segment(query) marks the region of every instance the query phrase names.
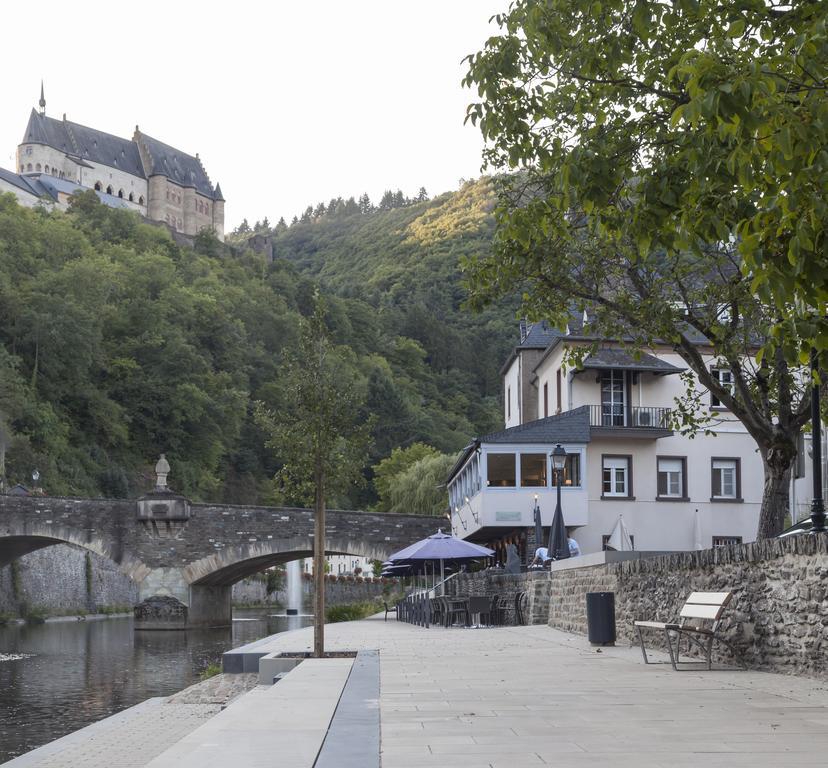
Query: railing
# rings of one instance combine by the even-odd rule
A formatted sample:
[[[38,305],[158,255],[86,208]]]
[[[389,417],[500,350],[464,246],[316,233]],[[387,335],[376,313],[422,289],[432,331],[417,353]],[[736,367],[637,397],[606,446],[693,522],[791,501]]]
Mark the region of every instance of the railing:
[[[671,409],[662,407],[628,407],[613,404],[589,405],[590,425],[594,427],[621,428],[633,428],[667,430],[671,429]]]

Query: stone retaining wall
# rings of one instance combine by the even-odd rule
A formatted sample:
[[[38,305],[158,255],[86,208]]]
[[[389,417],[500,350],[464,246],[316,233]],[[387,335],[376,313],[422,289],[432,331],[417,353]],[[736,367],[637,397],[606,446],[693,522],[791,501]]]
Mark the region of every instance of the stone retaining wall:
[[[751,668],[828,678],[828,535],[803,535],[736,546],[639,559],[593,567],[556,571],[551,574],[549,626],[586,634],[585,595],[591,591],[614,591],[618,642],[637,643],[633,622],[637,619],[671,620],[676,618],[690,591],[734,591],[734,599],[725,614],[721,632],[735,646],[737,659],[719,644],[713,658],[728,662],[740,661]],[[660,646],[659,633],[649,632],[651,644]]]

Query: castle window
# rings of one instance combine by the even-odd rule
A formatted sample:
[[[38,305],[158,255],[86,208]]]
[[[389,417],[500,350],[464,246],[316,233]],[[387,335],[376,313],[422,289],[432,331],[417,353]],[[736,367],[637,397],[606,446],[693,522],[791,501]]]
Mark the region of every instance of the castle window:
[[[46,174],[50,174],[50,169],[49,165],[45,165],[44,170]]]
[[[140,196],[138,201],[140,205],[142,205],[144,204],[144,200],[143,196]]]
[[[131,191],[127,199],[131,202],[134,202],[134,196],[132,192]]]
[[[206,204],[205,202],[204,210],[205,214],[208,214],[209,216],[209,204]]]
[[[39,172],[41,171],[41,165],[42,164],[38,163],[36,165],[36,171]]]
[[[102,187],[101,182],[97,181],[94,185],[94,189],[97,191],[101,191],[102,189]]]
[[[27,166],[27,171],[30,172],[32,171],[32,165],[30,162]]]
[[[113,187],[110,185],[108,185],[106,191],[107,194],[112,195],[113,195]]]
[[[166,198],[169,202],[170,197],[170,193],[168,188],[166,191]]]
[[[124,198],[124,193],[123,189],[119,189],[118,193],[118,197],[122,199]]]
[[[20,171],[22,174],[25,170],[25,166],[26,165],[22,164],[20,166]]]

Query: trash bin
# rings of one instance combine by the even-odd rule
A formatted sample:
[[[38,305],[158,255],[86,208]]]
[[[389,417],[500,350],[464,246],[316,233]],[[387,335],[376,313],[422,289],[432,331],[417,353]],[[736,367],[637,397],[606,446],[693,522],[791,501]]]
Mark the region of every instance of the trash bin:
[[[586,594],[586,605],[588,629],[588,639],[591,644],[598,645],[609,645],[614,644],[616,637],[614,598],[614,592],[592,592]]]

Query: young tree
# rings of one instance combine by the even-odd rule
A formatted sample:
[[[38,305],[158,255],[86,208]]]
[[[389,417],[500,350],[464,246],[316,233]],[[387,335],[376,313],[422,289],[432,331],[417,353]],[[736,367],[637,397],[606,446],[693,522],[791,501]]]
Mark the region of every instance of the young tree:
[[[418,191],[416,202],[424,202],[429,200],[429,197],[425,187],[421,186]]]
[[[325,521],[326,499],[337,493],[343,493],[358,482],[367,451],[371,423],[359,419],[361,402],[348,359],[332,344],[325,318],[325,303],[317,292],[312,316],[302,321],[299,349],[288,357],[280,375],[286,383],[283,402],[277,412],[259,403],[255,418],[268,437],[268,446],[277,453],[283,465],[277,476],[288,497],[307,503],[312,500],[315,508],[314,557],[315,588],[314,655],[320,658],[324,652],[324,605]]]
[[[358,202],[359,210],[360,214],[366,214],[370,213],[373,209],[373,205],[367,192],[361,195]]]
[[[468,119],[480,126],[489,146],[486,159],[495,167],[525,168],[537,182],[538,205],[505,217],[516,239],[555,226],[558,212],[573,208],[590,213],[594,227],[609,235],[632,242],[641,254],[654,248],[674,253],[732,239],[738,244],[739,266],[758,298],[774,309],[772,343],[780,342],[790,360],[815,345],[828,348],[828,324],[825,320],[828,291],[828,253],[826,249],[828,162],[825,144],[828,108],[825,92],[828,79],[828,3],[725,0],[621,0],[601,3],[594,0],[517,0],[497,20],[502,34],[489,38],[483,51],[469,57],[465,84],[476,89],[481,100],[468,107]]]

